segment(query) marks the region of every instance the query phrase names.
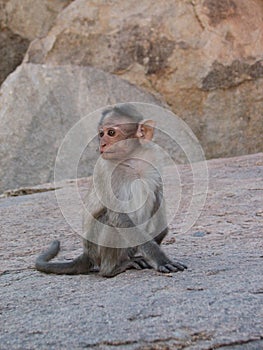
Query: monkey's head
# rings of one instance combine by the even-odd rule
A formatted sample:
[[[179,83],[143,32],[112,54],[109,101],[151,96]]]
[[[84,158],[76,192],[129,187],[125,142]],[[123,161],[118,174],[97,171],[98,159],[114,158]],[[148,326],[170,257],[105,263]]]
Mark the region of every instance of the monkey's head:
[[[98,133],[100,145],[100,152],[103,159],[124,159],[128,157],[139,147],[143,141],[148,141],[152,140],[155,122],[151,120],[143,120],[143,117],[132,104],[120,104],[105,110],[102,115],[98,128]]]

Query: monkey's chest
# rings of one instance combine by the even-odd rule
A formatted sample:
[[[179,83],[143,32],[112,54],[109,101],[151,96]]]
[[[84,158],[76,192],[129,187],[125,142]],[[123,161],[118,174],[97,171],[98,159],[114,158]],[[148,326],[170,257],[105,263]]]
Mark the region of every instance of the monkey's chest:
[[[107,208],[107,215],[109,222],[112,226],[119,227],[130,227],[135,226],[141,224],[150,219],[152,214],[155,201],[156,203],[155,193],[149,189],[149,186],[144,182],[137,178],[134,182],[126,182],[125,186],[123,185],[116,189],[115,193],[114,193],[117,203],[116,207],[112,206],[112,207]]]

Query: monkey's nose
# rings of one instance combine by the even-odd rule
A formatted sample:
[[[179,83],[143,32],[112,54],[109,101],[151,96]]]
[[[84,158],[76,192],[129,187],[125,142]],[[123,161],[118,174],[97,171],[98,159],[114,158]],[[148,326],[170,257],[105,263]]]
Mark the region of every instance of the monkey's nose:
[[[103,153],[104,150],[107,145],[108,144],[104,143],[100,145],[100,153]]]

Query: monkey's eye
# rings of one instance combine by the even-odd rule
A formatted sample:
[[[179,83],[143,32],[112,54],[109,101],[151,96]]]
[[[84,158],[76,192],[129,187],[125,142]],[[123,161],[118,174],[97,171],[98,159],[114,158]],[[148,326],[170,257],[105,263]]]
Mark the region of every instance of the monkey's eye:
[[[104,135],[104,131],[99,131],[99,136],[101,139]]]
[[[115,132],[116,134],[115,130],[111,129],[107,131],[109,132],[107,134],[111,137],[115,136]]]

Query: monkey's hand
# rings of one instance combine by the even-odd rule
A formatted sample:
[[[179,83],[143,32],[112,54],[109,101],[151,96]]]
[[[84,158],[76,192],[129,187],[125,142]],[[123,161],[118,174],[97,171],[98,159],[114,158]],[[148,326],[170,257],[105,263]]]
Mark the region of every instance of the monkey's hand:
[[[158,271],[165,273],[181,271],[185,270],[187,268],[184,264],[170,260],[166,255],[161,249],[159,245],[154,241],[152,240],[138,247],[139,252],[140,252],[147,263]]]

